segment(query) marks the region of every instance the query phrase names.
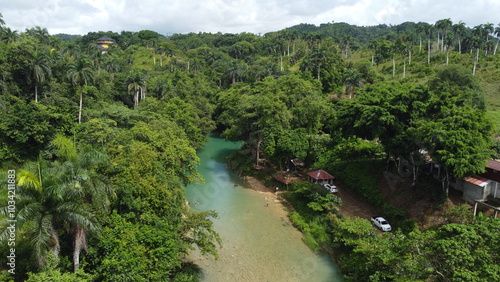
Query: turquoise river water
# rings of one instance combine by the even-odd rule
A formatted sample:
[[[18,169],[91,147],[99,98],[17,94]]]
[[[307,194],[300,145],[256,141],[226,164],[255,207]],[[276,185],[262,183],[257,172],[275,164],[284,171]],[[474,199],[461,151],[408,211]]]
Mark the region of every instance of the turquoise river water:
[[[205,180],[205,184],[193,184],[186,187],[187,198],[193,210],[215,210],[219,216],[214,222],[215,229],[222,238],[223,247],[219,249],[219,260],[215,260],[210,256],[202,256],[196,251],[192,253],[191,258],[203,269],[203,281],[343,281],[338,268],[326,254],[317,254],[311,251],[302,241],[302,235],[290,222],[283,208],[272,194],[249,189],[242,179],[228,169],[226,165],[226,156],[238,149],[242,144],[226,141],[210,134],[207,144],[198,152],[201,162],[198,171]]]

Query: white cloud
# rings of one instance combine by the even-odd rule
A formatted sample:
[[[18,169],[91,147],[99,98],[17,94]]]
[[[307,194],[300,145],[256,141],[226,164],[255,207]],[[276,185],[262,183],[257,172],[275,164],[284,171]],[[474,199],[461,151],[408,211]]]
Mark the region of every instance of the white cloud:
[[[0,0],[0,10],[7,25],[15,30],[22,31],[37,25],[48,29],[51,34],[60,33],[85,34],[91,31],[111,30],[118,32],[123,30],[134,31],[149,29],[163,34],[197,32],[225,32],[236,33],[245,32],[262,33],[278,30],[301,23],[318,24],[332,22],[345,22],[357,25],[397,24],[407,21],[435,23],[439,19],[450,18],[454,22],[463,21],[469,26],[490,22],[495,24],[499,23],[500,0],[490,0],[469,1],[461,0],[359,0],[355,1],[343,0],[297,0],[293,1],[281,0],[158,0],[48,0],[44,1],[28,0]]]

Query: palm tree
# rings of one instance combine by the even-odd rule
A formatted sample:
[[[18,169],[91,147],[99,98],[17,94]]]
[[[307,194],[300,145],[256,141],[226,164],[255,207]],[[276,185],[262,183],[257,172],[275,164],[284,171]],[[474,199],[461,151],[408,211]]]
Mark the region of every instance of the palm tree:
[[[16,41],[19,36],[18,32],[15,29],[14,31],[7,27],[4,27],[0,30],[1,34],[0,41],[4,43],[11,43],[15,41]]]
[[[59,257],[60,245],[59,235],[64,232],[67,226],[77,225],[84,226],[88,230],[98,230],[94,214],[83,204],[81,195],[72,190],[57,173],[61,171],[61,165],[50,166],[46,161],[39,158],[38,162],[26,164],[25,170],[21,170],[18,175],[18,179],[16,195],[16,210],[15,219],[17,228],[26,230],[33,248],[33,254],[39,266],[44,266],[48,252],[51,252],[56,259]],[[7,205],[4,202],[0,207],[0,214],[7,215]],[[8,234],[5,228],[0,234],[0,239],[5,240]]]
[[[105,70],[109,72],[110,76],[110,80],[113,81],[114,79],[114,74],[119,71],[120,71],[121,67],[117,59],[113,57],[112,57],[106,61],[104,65]]]
[[[79,57],[81,52],[79,46],[72,42],[68,42],[63,48],[61,53],[66,54],[75,58]]]
[[[488,53],[489,37],[491,36],[489,35],[494,33],[495,29],[492,23],[488,23],[483,26],[484,32],[484,36],[486,37],[485,44],[485,55],[486,57]]]
[[[474,36],[470,39],[471,49],[472,52],[472,49],[476,49],[476,53],[474,58],[474,62],[472,75],[475,75],[476,71],[477,64],[479,59],[479,54],[482,43],[482,41],[480,37],[478,36]],[[479,29],[475,31],[479,34],[480,33]]]
[[[375,60],[375,56],[378,45],[378,41],[375,39],[371,39],[368,46],[368,49],[372,50],[371,63],[372,67],[374,64]]]
[[[430,25],[430,24],[424,22],[421,22],[417,23],[416,31],[419,37],[419,52],[423,51],[422,50],[422,35],[426,36],[427,35],[427,31]]]
[[[35,38],[42,44],[46,45],[49,44],[50,40],[50,37],[47,29],[46,28],[42,28],[39,26],[34,27],[36,28],[26,29],[26,34]]]
[[[444,40],[445,49],[446,53],[446,65],[448,65],[449,61],[449,53],[450,51],[453,47],[454,37],[452,32],[450,31],[448,31],[448,33]]]
[[[431,45],[431,39],[434,31],[434,27],[432,25],[428,25],[426,29],[426,33],[428,36],[428,54],[427,63],[430,64]]]
[[[452,22],[449,18],[447,19],[438,20],[435,25],[438,30],[438,49],[439,47],[439,35],[441,32],[442,37],[441,38],[441,50],[444,51],[444,42],[448,33],[448,29],[452,26]]]
[[[241,77],[246,70],[247,69],[247,65],[243,62],[239,60],[232,60],[228,62],[226,62],[226,71],[228,75],[231,79],[231,84],[235,84],[236,83],[238,78]]]
[[[0,12],[0,27],[4,26],[5,25],[5,21],[3,20],[3,16]]]
[[[355,87],[359,86],[360,81],[362,80],[362,75],[358,70],[354,69],[347,69],[344,74],[343,81],[344,79],[344,83],[346,90],[349,94],[349,98],[351,99],[354,92]]]
[[[50,58],[48,54],[44,51],[37,49],[33,57],[30,61],[30,70],[28,80],[33,82],[35,87],[34,91],[35,97],[35,102],[38,102],[38,85],[42,83],[51,76],[52,73],[50,65]]]
[[[497,42],[495,46],[494,53],[493,55],[496,55],[496,53],[499,41],[500,41],[500,22],[497,27],[495,29],[494,34],[497,38]]]
[[[97,65],[97,76],[99,77],[101,73],[101,66],[103,62],[106,55],[108,55],[108,53],[107,52],[103,52],[100,50],[96,50],[96,48],[91,49],[94,50],[90,55],[93,60],[94,64]]]
[[[83,87],[94,82],[94,75],[92,70],[92,66],[91,61],[84,57],[80,56],[72,63],[68,65],[68,69],[67,76],[70,81],[72,85],[79,88],[79,94],[80,98],[79,103],[79,107],[78,122],[81,123],[81,119],[83,103]]]
[[[97,172],[96,168],[104,165],[108,165],[108,159],[106,155],[89,146],[85,147],[80,151],[77,150],[73,142],[68,138],[58,134],[51,143],[56,152],[57,160],[55,163],[58,170],[53,173],[62,187],[77,196],[81,204],[85,209],[101,213],[105,212],[110,203],[110,198],[114,196],[114,193],[105,177]],[[73,260],[75,273],[79,268],[79,257],[82,249],[87,249],[86,233],[89,231],[98,231],[97,223],[93,222],[79,220],[72,222],[72,231],[70,232],[74,233],[74,245]]]
[[[340,48],[343,55],[345,55],[345,57],[348,57],[349,51],[349,47],[354,41],[353,37],[348,35],[347,35],[340,37],[338,40],[338,44]]]
[[[134,104],[134,108],[136,108],[141,100],[145,99],[146,93],[146,82],[145,78],[142,74],[138,73],[134,73],[136,74],[130,75],[127,79],[128,86],[128,90],[129,94],[132,90],[134,94],[133,98]]]
[[[464,36],[466,35],[467,31],[465,24],[463,21],[461,21],[457,24],[453,25],[452,29],[457,39],[459,48],[459,54],[461,54],[461,42]]]
[[[317,71],[317,79],[320,80],[321,80],[321,66],[322,68],[324,62],[327,58],[327,54],[324,49],[318,47],[314,47],[311,55],[311,59],[315,64]]]

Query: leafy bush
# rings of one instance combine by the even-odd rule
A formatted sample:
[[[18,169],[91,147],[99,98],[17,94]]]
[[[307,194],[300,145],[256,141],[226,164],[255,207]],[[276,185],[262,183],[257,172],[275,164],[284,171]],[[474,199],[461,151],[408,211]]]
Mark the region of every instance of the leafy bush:
[[[294,211],[293,211],[289,213],[289,217],[292,222],[292,224],[300,230],[303,231],[307,230],[309,227],[309,226],[304,220],[300,214]]]

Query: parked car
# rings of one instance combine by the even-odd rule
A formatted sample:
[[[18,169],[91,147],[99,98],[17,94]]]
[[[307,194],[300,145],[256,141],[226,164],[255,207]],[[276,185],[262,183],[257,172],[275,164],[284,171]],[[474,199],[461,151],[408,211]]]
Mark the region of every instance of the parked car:
[[[338,191],[337,187],[334,185],[328,184],[324,184],[323,186],[332,193],[337,193]]]
[[[372,217],[371,220],[372,224],[377,227],[383,231],[391,231],[392,229],[390,225],[383,217],[379,216],[374,216],[376,217]]]

